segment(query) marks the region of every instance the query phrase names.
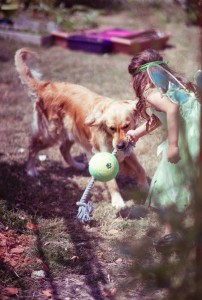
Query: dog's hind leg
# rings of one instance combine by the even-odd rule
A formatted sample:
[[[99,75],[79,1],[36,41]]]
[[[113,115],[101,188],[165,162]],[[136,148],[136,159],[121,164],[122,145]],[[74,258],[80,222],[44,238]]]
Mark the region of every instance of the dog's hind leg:
[[[36,160],[37,156],[40,151],[49,147],[49,145],[41,140],[35,137],[34,136],[31,140],[29,147],[29,153],[27,165],[27,169],[26,167],[27,173],[28,175],[34,177],[38,176],[39,174],[36,167]]]
[[[77,170],[84,170],[86,168],[86,164],[81,162],[77,162],[71,155],[70,151],[72,146],[73,146],[74,142],[73,142],[69,140],[65,140],[61,145],[60,147],[60,151],[64,159],[69,165],[73,167]]]

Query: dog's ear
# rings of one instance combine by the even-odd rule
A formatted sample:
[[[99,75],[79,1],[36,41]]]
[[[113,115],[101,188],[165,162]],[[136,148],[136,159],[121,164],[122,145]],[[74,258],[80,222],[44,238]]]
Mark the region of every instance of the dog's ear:
[[[129,106],[131,110],[131,112],[133,116],[133,118],[136,123],[137,124],[139,120],[139,115],[136,107],[138,102],[138,99],[136,98],[133,100],[125,100],[125,101]]]
[[[100,125],[101,118],[101,114],[99,113],[94,112],[96,113],[91,113],[85,120],[85,125],[87,125],[91,127],[93,126],[97,126]]]
[[[124,102],[128,104],[132,112],[133,111],[134,111],[134,115],[136,115],[137,111],[136,107],[138,102],[138,99],[136,98],[133,100],[124,100]]]
[[[138,99],[136,98],[133,100],[124,100],[124,102],[128,104],[130,106],[131,106],[132,109],[136,109],[136,106],[138,102]]]
[[[89,114],[85,120],[85,125],[87,125],[91,127],[94,126],[100,126],[102,125],[104,120],[103,115],[104,112],[106,108],[106,104],[104,103],[100,103],[96,105],[90,114]]]

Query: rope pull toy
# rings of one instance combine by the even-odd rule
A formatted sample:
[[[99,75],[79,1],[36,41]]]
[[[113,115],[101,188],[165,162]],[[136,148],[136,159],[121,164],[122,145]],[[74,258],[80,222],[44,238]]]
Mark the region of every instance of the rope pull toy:
[[[87,199],[88,196],[93,186],[96,179],[92,176],[91,177],[91,178],[80,200],[81,201],[76,202],[76,205],[79,206],[78,211],[77,218],[82,224],[89,222],[91,219],[93,208],[92,202],[88,201],[90,202],[86,203]],[[129,155],[130,153],[130,149],[131,147],[135,147],[135,144],[129,141],[127,149],[123,150],[126,155]],[[115,156],[117,155],[118,149],[116,148],[115,147],[111,154]]]
[[[76,205],[79,206],[77,217],[78,220],[82,223],[86,223],[89,221],[90,221],[93,210],[93,207],[92,202],[88,201],[90,202],[86,203],[86,200],[92,188],[96,178],[92,177],[91,178],[80,200],[81,201],[76,202]]]
[[[95,180],[96,179],[92,176],[80,200],[80,201],[77,202],[76,205],[79,206],[78,211],[77,218],[80,222],[84,224],[85,223],[89,222],[91,219],[92,214],[93,210],[93,206],[91,201],[90,200],[87,204],[86,201],[88,196],[94,184]],[[115,148],[112,153],[115,157],[116,155],[118,150]]]

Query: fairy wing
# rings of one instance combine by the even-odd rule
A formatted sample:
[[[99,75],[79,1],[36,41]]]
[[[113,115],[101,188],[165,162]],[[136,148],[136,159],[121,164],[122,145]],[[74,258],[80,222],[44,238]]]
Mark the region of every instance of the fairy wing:
[[[202,96],[202,70],[198,70],[195,75],[194,80],[195,78],[195,82],[200,93]]]
[[[171,87],[176,88],[186,89],[182,83],[172,74],[161,66],[159,65],[155,65],[157,66],[149,66],[147,69],[148,74],[150,78],[154,85],[163,89],[164,90],[166,90]]]
[[[157,87],[161,89],[163,93],[168,95],[172,101],[178,104],[181,104],[187,101],[188,92],[187,91],[185,87],[175,76],[165,69],[159,65],[155,65],[157,66],[148,66],[147,71],[148,74],[153,84]]]

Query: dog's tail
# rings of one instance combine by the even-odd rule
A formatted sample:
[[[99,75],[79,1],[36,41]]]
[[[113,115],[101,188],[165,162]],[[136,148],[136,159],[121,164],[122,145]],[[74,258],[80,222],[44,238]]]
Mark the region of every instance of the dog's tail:
[[[28,55],[37,57],[36,53],[31,51],[31,50],[24,48],[22,48],[17,51],[15,55],[15,63],[16,69],[18,73],[22,83],[25,84],[32,93],[36,93],[38,87],[40,82],[38,76],[36,76],[35,72],[31,70],[25,62]]]

